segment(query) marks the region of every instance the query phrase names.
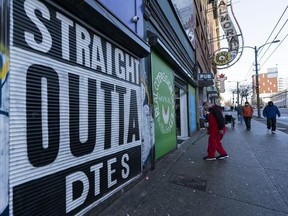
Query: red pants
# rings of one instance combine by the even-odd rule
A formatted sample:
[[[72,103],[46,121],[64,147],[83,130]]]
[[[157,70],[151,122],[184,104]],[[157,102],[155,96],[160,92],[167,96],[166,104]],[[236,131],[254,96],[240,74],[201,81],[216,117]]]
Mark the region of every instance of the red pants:
[[[208,151],[208,157],[215,157],[216,151],[220,154],[223,155],[227,154],[225,150],[222,145],[221,141],[224,135],[220,134],[218,130],[212,130],[214,131],[209,131],[210,135],[208,141],[208,148],[207,153]],[[225,131],[226,128],[223,129],[224,133],[225,133],[226,129]]]

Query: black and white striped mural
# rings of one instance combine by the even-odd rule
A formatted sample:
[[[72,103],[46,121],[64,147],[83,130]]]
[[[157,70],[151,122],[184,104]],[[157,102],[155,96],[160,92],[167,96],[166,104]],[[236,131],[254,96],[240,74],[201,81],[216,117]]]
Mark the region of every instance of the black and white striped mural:
[[[124,49],[111,38],[106,38],[101,33],[101,29],[96,29],[82,22],[76,17],[59,7],[51,1],[29,0],[14,0],[11,5],[11,17],[10,108],[10,209],[12,215],[70,215],[81,214],[91,207],[106,199],[115,192],[127,185],[141,174],[141,110],[142,104],[139,65],[139,58]]]
[[[9,214],[9,177],[9,61],[10,57],[9,50],[9,0],[0,1],[0,215],[5,216]]]

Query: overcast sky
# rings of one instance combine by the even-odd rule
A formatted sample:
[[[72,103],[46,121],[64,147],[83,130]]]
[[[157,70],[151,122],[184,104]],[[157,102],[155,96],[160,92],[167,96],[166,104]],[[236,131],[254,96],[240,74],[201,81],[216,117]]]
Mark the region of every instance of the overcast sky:
[[[242,31],[244,38],[244,46],[260,47],[261,45],[265,44],[272,31],[286,8],[288,5],[288,0],[275,0],[271,1],[263,0],[233,0],[233,11]],[[260,50],[258,61],[260,65],[259,73],[267,73],[267,68],[278,67],[279,77],[288,77],[288,20],[288,8],[268,42],[272,42],[281,28],[283,28],[277,37],[281,42],[273,44],[263,58],[262,57],[269,45],[267,45]],[[245,48],[242,56],[236,64],[227,69],[220,70],[219,73],[224,73],[230,81],[238,81],[247,79],[251,83],[251,76],[255,74],[254,57],[254,49]],[[232,85],[236,86],[236,82],[230,82],[229,84],[226,80],[226,88]],[[279,46],[272,56],[266,62],[266,60],[278,45]],[[284,27],[285,22],[287,22]]]

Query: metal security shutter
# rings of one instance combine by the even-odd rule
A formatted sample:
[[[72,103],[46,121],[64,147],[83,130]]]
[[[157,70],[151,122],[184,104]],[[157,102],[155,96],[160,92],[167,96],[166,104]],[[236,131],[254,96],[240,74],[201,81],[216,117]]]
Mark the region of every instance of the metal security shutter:
[[[140,127],[141,123],[140,72],[139,58],[125,50],[77,18],[53,3],[35,0],[16,0],[11,2],[11,25],[10,104],[10,212],[14,215],[72,215],[79,214],[94,206],[125,186],[141,173],[141,137]]]
[[[9,173],[9,98],[9,79],[10,81],[9,72],[9,12],[9,2],[6,0],[2,0],[0,3],[0,21],[1,19],[0,26],[0,215],[8,215],[9,209],[9,194],[8,189],[9,181],[8,183]]]

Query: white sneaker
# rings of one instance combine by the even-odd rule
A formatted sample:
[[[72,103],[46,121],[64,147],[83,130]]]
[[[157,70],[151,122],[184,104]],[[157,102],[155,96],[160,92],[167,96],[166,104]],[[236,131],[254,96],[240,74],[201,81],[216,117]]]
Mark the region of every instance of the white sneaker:
[[[276,134],[276,132],[274,131],[272,131],[272,134]]]

